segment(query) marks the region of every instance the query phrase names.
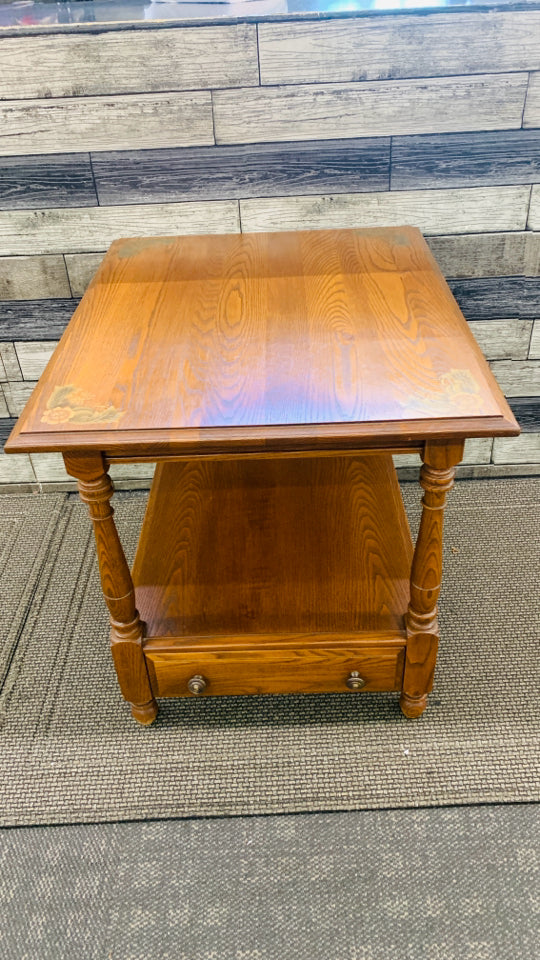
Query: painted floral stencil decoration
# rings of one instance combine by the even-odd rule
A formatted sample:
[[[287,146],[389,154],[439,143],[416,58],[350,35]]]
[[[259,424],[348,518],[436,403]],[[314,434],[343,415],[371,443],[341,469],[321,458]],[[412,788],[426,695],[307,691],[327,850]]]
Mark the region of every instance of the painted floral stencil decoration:
[[[72,384],[68,385],[55,387],[47,403],[46,408],[41,418],[42,423],[54,425],[67,422],[80,424],[87,423],[105,422],[112,423],[117,422],[125,413],[111,404],[105,404],[97,405],[95,399]]]

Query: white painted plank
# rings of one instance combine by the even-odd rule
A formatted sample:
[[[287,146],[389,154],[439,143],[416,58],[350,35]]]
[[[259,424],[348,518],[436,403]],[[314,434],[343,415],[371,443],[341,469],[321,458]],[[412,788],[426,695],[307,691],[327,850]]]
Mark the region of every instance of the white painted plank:
[[[524,230],[529,194],[529,186],[502,187],[392,192],[369,194],[347,194],[328,196],[308,196],[240,200],[242,228],[244,232],[379,226],[398,226],[406,223],[418,226],[425,234],[454,233],[488,231]]]
[[[1,416],[19,417],[22,412],[37,383],[24,381],[12,382],[4,383],[2,388],[7,406],[7,413],[0,413]]]
[[[239,232],[238,201],[223,201],[191,202],[87,208],[69,208],[33,211],[20,210],[0,212],[0,245],[7,253],[16,254],[30,251],[37,253],[83,252],[100,251],[108,247],[113,240],[122,237],[139,237]]]
[[[3,39],[1,47],[0,99],[76,97],[114,93],[136,93],[243,86],[258,84],[257,43],[255,26],[250,24],[161,29],[157,31],[141,30],[121,30],[98,34],[31,36]]]
[[[461,463],[466,464],[484,464],[490,462],[492,446],[493,442],[491,438],[472,438],[465,441],[464,455]],[[419,470],[422,462],[419,454],[405,454],[401,455],[395,455],[394,462],[397,467],[417,466]]]
[[[431,15],[375,17],[301,23],[263,23],[259,25],[259,47],[262,84],[350,81],[476,73],[540,69],[540,10],[526,12],[440,13]]]
[[[506,397],[532,397],[540,395],[540,362],[535,360],[517,361],[501,360],[490,363],[491,369]]]
[[[527,232],[472,234],[430,237],[428,243],[442,271],[447,277],[458,278],[473,278],[503,276],[537,276],[540,271],[540,233]]]
[[[0,102],[0,156],[42,154],[166,147],[194,145],[209,145],[214,143],[210,94],[206,92],[195,92],[72,98],[60,100],[24,100]]]
[[[36,480],[29,455],[14,455],[0,454],[0,484],[34,482]]]
[[[534,184],[532,187],[529,212],[527,227],[531,230],[536,230],[540,231],[540,184]]]
[[[213,95],[216,143],[237,143],[291,141],[359,137],[516,128],[520,127],[528,75],[516,73],[421,80],[388,81],[348,84],[289,86],[216,91]]]
[[[39,379],[45,368],[57,345],[57,342],[47,341],[29,341],[27,342],[16,342],[15,347],[19,363],[24,379],[30,381]]]
[[[0,357],[6,381],[19,381],[23,379],[13,342],[0,342]]]
[[[103,258],[105,251],[101,252],[84,254],[66,254],[65,259],[68,275],[73,297],[82,297],[91,280],[96,272]]]
[[[507,359],[514,360],[527,359],[532,329],[532,321],[527,319],[519,319],[497,319],[481,321],[469,321],[469,328],[475,337],[485,356],[489,360]]]
[[[540,433],[524,433],[517,437],[507,437],[495,438],[493,449],[493,463],[498,464],[513,463],[517,464],[522,463],[527,464],[540,463]]]
[[[540,72],[531,73],[529,82],[523,119],[523,126],[526,128],[536,128],[540,127]]]
[[[62,256],[20,256],[18,257],[0,257],[0,300],[28,300],[58,298],[71,298],[71,293],[64,261]]]
[[[540,320],[535,320],[533,324],[533,328],[530,345],[529,354],[529,358],[534,359],[540,359]]]

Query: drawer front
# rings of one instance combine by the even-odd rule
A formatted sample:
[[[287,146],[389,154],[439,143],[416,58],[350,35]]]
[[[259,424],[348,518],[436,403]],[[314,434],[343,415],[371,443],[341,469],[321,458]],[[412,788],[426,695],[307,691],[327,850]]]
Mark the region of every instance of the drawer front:
[[[154,695],[162,697],[296,693],[392,691],[401,690],[404,664],[404,646],[389,646],[385,648],[371,647],[355,651],[348,648],[331,648],[273,649],[261,651],[193,652],[147,652],[146,659]]]

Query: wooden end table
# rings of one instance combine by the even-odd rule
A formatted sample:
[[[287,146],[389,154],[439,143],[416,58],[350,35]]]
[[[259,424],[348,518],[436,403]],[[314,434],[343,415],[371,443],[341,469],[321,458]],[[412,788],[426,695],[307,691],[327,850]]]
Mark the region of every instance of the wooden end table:
[[[122,693],[139,723],[150,724],[157,715],[156,697],[345,691],[401,691],[401,709],[408,718],[422,714],[432,685],[438,640],[437,601],[441,584],[443,509],[466,438],[517,434],[520,430],[419,230],[409,227],[379,229],[118,240],[112,244],[5,447],[8,453],[60,451],[93,520],[104,597],[110,612],[112,653]],[[132,572],[128,567],[113,519],[110,464],[148,462],[158,463]],[[413,451],[422,456],[423,517],[414,551],[391,455]]]

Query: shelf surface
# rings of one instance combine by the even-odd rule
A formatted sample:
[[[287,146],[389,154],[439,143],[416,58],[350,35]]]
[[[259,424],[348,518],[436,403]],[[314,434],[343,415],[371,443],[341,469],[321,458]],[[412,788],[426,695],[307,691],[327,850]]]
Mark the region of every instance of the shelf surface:
[[[388,454],[362,457],[346,457],[236,461],[194,461],[158,464],[143,526],[133,572],[138,610],[147,627],[147,638],[167,638],[178,638],[186,650],[191,640],[206,646],[241,643],[258,634],[259,642],[298,645],[298,641],[342,642],[345,634],[358,633],[365,637],[404,637],[404,614],[408,605],[412,542],[392,459]]]

